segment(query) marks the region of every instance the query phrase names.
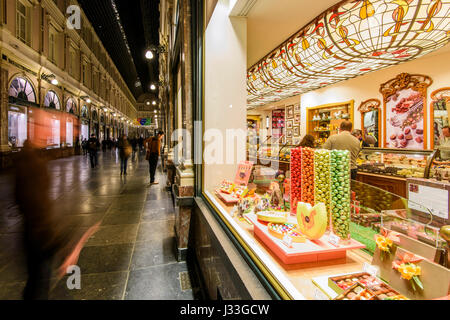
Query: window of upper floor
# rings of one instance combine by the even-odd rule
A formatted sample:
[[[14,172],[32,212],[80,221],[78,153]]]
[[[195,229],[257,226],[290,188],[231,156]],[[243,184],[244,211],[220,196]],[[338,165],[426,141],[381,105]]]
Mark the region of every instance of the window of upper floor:
[[[56,64],[57,62],[57,48],[58,38],[58,34],[55,28],[51,25],[49,25],[49,40],[48,55],[48,59],[52,62]]]
[[[31,20],[30,9],[20,0],[16,0],[16,37],[24,43],[30,46],[31,42],[30,30]]]

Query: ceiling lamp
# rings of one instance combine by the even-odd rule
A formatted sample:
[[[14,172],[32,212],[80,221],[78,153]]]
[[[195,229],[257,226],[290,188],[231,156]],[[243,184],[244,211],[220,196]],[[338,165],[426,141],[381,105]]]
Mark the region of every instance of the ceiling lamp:
[[[428,0],[418,1],[396,0],[392,1],[378,0],[348,0],[327,10],[248,70],[247,76],[248,106],[259,106],[323,87],[358,76],[417,58],[445,46],[450,41],[450,0]]]
[[[156,101],[153,101],[152,104],[155,105],[156,105]]]
[[[150,102],[148,101],[147,100],[146,105],[150,105]]]
[[[156,86],[153,84],[151,84],[150,89],[152,90],[156,90]]]
[[[151,50],[147,50],[145,54],[146,59],[150,60],[153,59],[154,56]]]

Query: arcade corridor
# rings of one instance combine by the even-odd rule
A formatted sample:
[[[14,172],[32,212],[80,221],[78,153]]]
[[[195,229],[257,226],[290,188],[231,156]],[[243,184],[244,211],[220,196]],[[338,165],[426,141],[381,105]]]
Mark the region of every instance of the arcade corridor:
[[[128,176],[121,177],[119,159],[114,151],[99,152],[99,167],[92,170],[89,166],[89,159],[83,155],[49,162],[49,167],[53,180],[51,193],[59,213],[64,214],[78,234],[97,222],[101,221],[100,229],[90,238],[81,252],[78,264],[81,269],[81,290],[67,290],[65,277],[50,292],[50,299],[84,299],[91,300],[100,299],[113,300],[129,299],[134,300],[147,299],[152,300],[157,299],[178,300],[194,298],[189,279],[186,263],[178,263],[173,252],[174,230],[174,208],[170,193],[164,190],[165,179],[160,167],[157,174],[158,185],[148,186],[148,163],[142,154],[133,162],[130,158]],[[0,177],[0,277],[0,299],[20,299],[27,277],[24,258],[20,242],[22,233],[22,220],[14,202],[12,176],[4,172]]]

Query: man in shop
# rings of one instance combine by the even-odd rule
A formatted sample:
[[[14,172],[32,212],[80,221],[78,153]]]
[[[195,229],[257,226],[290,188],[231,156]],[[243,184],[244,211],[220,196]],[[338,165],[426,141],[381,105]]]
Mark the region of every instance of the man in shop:
[[[450,128],[449,126],[444,126],[442,129],[442,137],[440,140],[440,147],[449,148],[449,150],[443,151],[445,150],[441,150],[440,152],[442,161],[443,160],[450,160]]]
[[[150,184],[158,184],[158,182],[155,182],[155,175],[161,150],[161,142],[164,136],[164,132],[163,131],[159,131],[157,135],[158,136],[151,137],[144,142],[144,144],[147,150],[146,157],[146,158],[149,162]]]
[[[356,180],[357,170],[356,160],[361,149],[360,141],[355,137],[351,133],[353,127],[352,122],[346,120],[341,123],[340,128],[340,133],[335,135],[330,136],[323,146],[324,149],[335,150],[347,150],[350,152],[351,160],[351,179]]]
[[[100,145],[100,144],[98,140],[95,135],[96,134],[91,134],[91,136],[87,143],[88,147],[88,151],[90,158],[91,168],[95,168],[98,164],[98,155],[97,153],[99,149]]]
[[[357,138],[360,142],[361,147],[367,147],[371,146],[363,139],[362,133],[362,130],[358,129],[354,129],[352,132],[352,135]]]

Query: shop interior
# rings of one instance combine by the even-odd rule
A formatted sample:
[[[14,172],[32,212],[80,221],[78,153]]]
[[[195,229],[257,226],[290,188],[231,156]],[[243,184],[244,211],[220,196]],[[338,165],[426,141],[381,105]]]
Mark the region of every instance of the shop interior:
[[[281,297],[293,299],[372,300],[442,299],[450,295],[449,234],[450,162],[448,121],[450,113],[450,71],[443,67],[450,58],[450,46],[445,34],[450,28],[450,1],[423,1],[419,4],[402,5],[380,1],[321,1],[310,8],[302,1],[259,1],[247,14],[246,20],[239,17],[239,1],[219,1],[209,19],[205,34],[205,111],[204,116],[205,154],[223,155],[224,161],[208,162],[203,169],[203,193]],[[358,171],[356,180],[350,180],[350,153],[344,150],[326,150],[321,148],[330,136],[340,134],[340,124],[351,120],[354,129],[361,130],[361,145],[367,140],[367,146],[362,147],[357,160]],[[248,133],[230,146],[227,134],[230,128]],[[312,135],[314,145],[306,147],[299,146],[306,135]],[[223,138],[223,149],[211,151],[210,145]],[[231,149],[234,161],[227,161]],[[218,74],[222,81],[214,81]]]

